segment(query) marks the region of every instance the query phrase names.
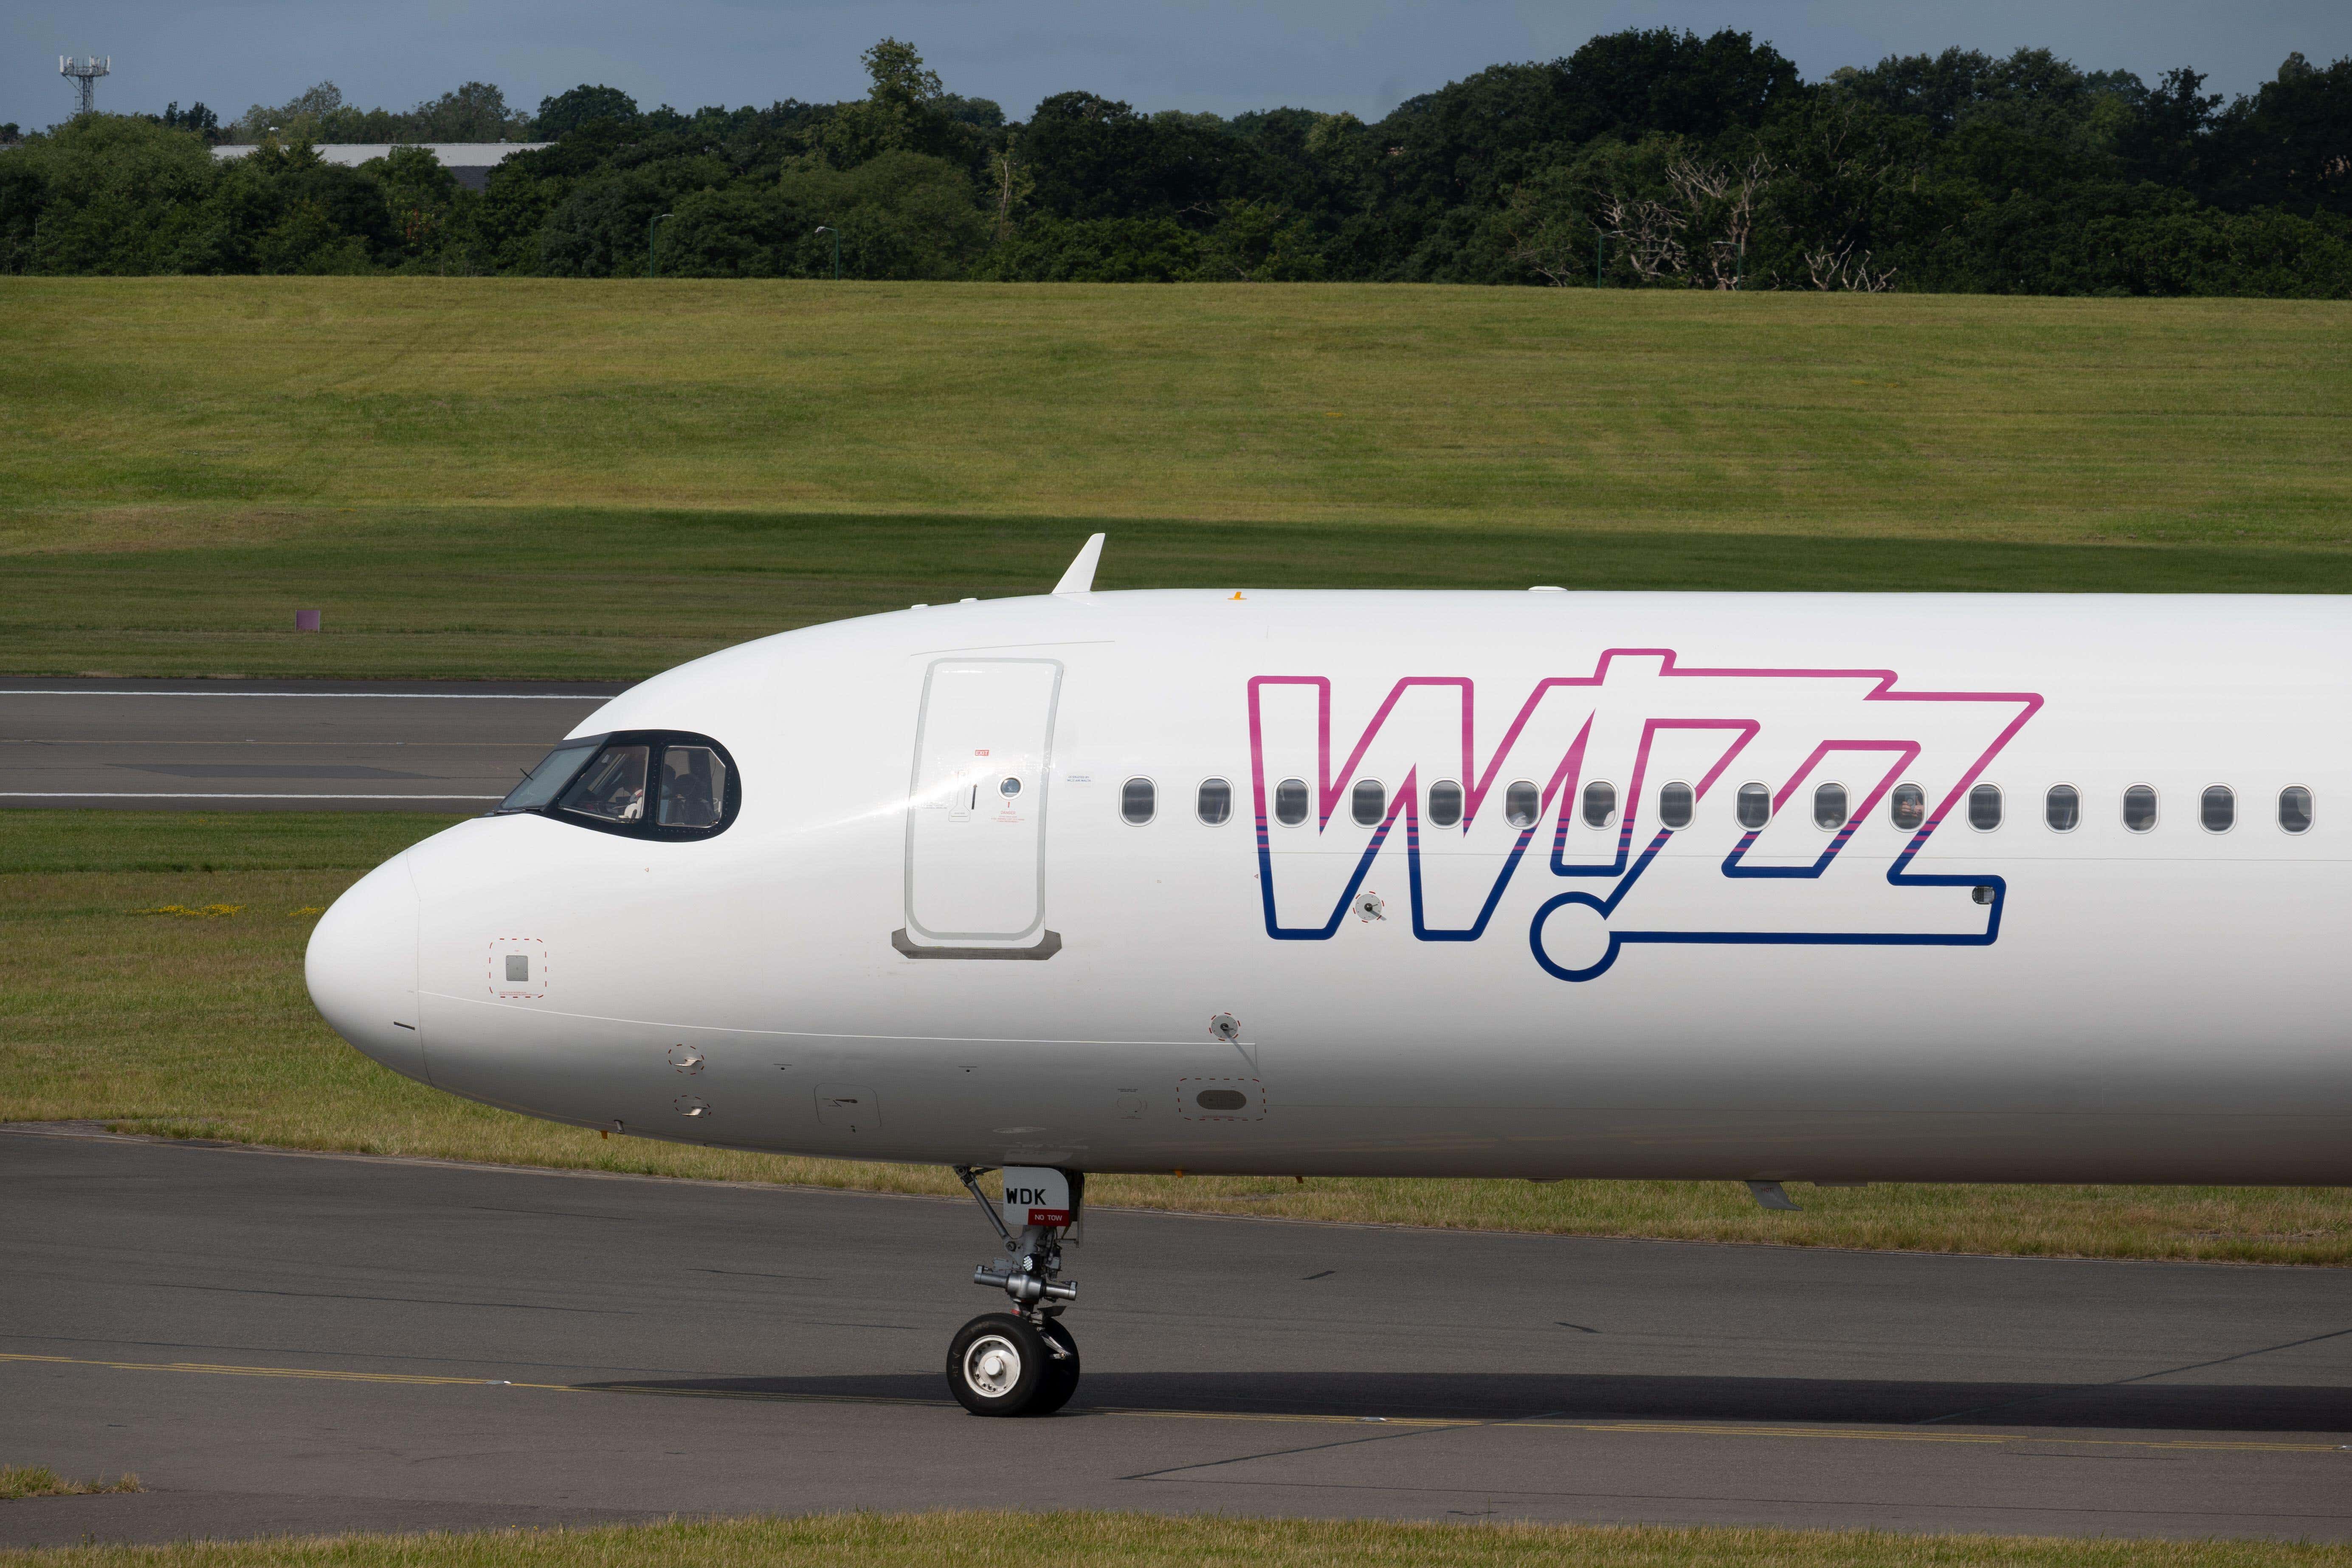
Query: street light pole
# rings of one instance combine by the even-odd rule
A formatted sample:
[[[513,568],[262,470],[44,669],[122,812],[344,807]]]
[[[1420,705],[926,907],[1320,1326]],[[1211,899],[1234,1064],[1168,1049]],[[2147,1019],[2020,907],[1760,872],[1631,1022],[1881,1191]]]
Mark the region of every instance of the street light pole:
[[[832,253],[833,275],[835,280],[840,279],[840,237],[838,230],[828,226],[821,226],[814,230],[814,234],[832,234]]]
[[[657,253],[656,247],[658,223],[669,219],[673,215],[665,213],[651,217],[648,227],[648,277],[658,277]]]

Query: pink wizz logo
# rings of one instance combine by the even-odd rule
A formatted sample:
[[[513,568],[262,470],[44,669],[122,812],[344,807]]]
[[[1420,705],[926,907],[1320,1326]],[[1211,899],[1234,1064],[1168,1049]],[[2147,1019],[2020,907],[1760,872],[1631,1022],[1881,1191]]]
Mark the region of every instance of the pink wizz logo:
[[[1486,933],[1538,835],[1549,833],[1548,884],[1528,927],[1534,960],[1556,978],[1585,982],[1608,971],[1627,946],[1645,944],[1986,946],[1997,940],[2007,887],[1999,876],[1913,872],[1909,867],[2043,700],[2037,693],[1903,691],[1894,670],[1682,668],[1672,649],[1609,649],[1589,675],[1539,679],[1482,752],[1477,688],[1467,676],[1414,676],[1396,680],[1334,766],[1333,681],[1323,676],[1255,676],[1247,685],[1256,847],[1266,933],[1277,941],[1327,941],[1335,935],[1401,824],[1413,936],[1425,942],[1476,942]],[[1893,789],[1906,782],[1922,786],[1931,805],[1916,829],[1895,831],[1878,812]],[[1769,791],[1769,822],[1743,826],[1722,797],[1750,784]],[[1886,858],[1883,880],[1860,867],[1822,887],[1859,834]],[[1423,820],[1433,784],[1458,787],[1461,817],[1442,826]],[[1306,819],[1286,825],[1268,811],[1284,781],[1307,791]],[[1809,793],[1830,784],[1844,792],[1838,825],[1816,827]],[[1661,820],[1660,785],[1686,786],[1693,814],[1684,826]],[[1605,786],[1622,805],[1601,820],[1586,816],[1587,786]],[[1378,821],[1356,820],[1359,784],[1378,805]]]

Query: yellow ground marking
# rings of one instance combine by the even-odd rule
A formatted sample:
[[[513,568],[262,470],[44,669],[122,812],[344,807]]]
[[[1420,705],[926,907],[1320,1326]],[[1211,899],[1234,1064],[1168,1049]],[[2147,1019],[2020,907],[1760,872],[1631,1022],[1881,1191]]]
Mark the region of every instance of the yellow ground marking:
[[[1879,1441],[1979,1446],[2053,1443],[2075,1447],[2101,1447],[2165,1450],[2236,1450],[2267,1452],[2342,1452],[2345,1447],[2327,1443],[2278,1443],[2202,1439],[2166,1440],[2095,1439],[2061,1435],[2042,1435],[1642,1422],[1581,1422],[1554,1419],[1485,1420],[1471,1418],[1423,1418],[1176,1411],[1091,1406],[1089,1414],[1159,1418],[1370,1426],[1409,1428],[1486,1427],[1511,1429],[1550,1429],[1598,1433]]]
[[[0,1362],[46,1363],[104,1367],[117,1370],[166,1372],[239,1376],[251,1376],[396,1384],[497,1386],[570,1391],[576,1385],[520,1383],[494,1379],[278,1367],[260,1367],[194,1363],[145,1363],[0,1352]]]
[[[2095,1439],[2071,1436],[1629,1421],[1585,1422],[1553,1419],[1492,1420],[1424,1417],[1370,1418],[1332,1415],[1193,1411],[1096,1405],[1083,1412],[1096,1416],[1281,1424],[1372,1426],[1409,1429],[1488,1428],[1575,1431],[1605,1434],[1879,1441],[1986,1447],[2042,1444],[2167,1451],[2206,1450],[2277,1453],[2336,1453],[2348,1451],[2343,1445],[2209,1439]],[[634,1394],[771,1402],[926,1405],[950,1402],[857,1395],[698,1388],[656,1384],[609,1385],[537,1383],[482,1378],[177,1362],[152,1363],[0,1352],[0,1362],[100,1367],[120,1370],[433,1386],[489,1386],[544,1391]]]

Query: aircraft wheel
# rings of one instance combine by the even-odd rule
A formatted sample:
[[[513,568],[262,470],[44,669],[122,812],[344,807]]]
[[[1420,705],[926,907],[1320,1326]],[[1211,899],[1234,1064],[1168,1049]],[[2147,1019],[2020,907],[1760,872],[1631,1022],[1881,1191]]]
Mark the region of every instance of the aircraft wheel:
[[[1051,1411],[1069,1396],[1050,1370],[1055,1361],[1037,1330],[1019,1316],[993,1313],[979,1316],[963,1326],[952,1339],[945,1370],[954,1397],[971,1414],[986,1416],[1017,1416]]]
[[[1045,1372],[1048,1385],[1029,1414],[1040,1415],[1049,1415],[1062,1408],[1075,1394],[1080,1379],[1080,1361],[1076,1342],[1069,1330],[1058,1320],[1048,1320],[1044,1333],[1058,1343],[1067,1353],[1063,1359],[1047,1361]]]

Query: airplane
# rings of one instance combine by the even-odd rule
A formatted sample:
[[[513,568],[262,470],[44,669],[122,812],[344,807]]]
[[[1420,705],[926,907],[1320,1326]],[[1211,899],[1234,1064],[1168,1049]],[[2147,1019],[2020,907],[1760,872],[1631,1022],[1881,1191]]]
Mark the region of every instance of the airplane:
[[[2352,1184],[2351,905],[2329,808],[2352,797],[2341,700],[2352,645],[2337,599],[2290,596],[1181,590],[1094,592],[1097,534],[1050,595],[914,607],[778,635],[694,660],[614,698],[490,811],[409,848],[354,884],[316,925],[306,975],[319,1011],[347,1041],[389,1068],[465,1099],[591,1130],[788,1155],[949,1164],[987,1214],[1003,1253],[973,1276],[1011,1299],[952,1336],[947,1381],[975,1415],[1043,1415],[1070,1399],[1080,1373],[1064,1267],[1091,1173],[1738,1180],[1779,1208],[1790,1181]]]

